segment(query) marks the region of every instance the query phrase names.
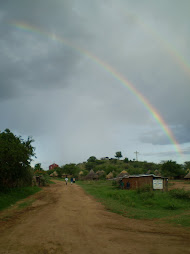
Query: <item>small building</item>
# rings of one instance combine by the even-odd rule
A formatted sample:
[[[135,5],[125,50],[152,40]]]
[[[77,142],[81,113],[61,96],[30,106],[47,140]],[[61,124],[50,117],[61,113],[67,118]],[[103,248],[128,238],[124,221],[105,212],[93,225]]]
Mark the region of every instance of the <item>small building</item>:
[[[99,170],[95,173],[99,176],[98,177],[104,176],[106,174],[104,170]]]
[[[167,191],[168,189],[168,179],[160,176],[156,176],[152,174],[148,174],[150,175],[133,175],[125,176],[121,179],[122,185],[124,188],[125,189],[132,189],[132,190],[140,188],[144,186],[149,185],[150,186],[152,190],[158,190]]]
[[[58,165],[54,163],[49,166],[49,170],[51,170],[57,167],[59,167],[59,165]]]
[[[87,175],[82,179],[87,180],[98,180],[98,175],[91,169],[88,175]]]
[[[124,171],[121,171],[119,175],[117,175],[117,178],[121,178],[120,179],[124,177],[129,175],[127,171],[126,170],[122,170]]]
[[[110,172],[110,173],[106,175],[106,179],[113,179],[113,172]]]
[[[55,170],[54,172],[50,174],[50,177],[58,177],[58,174]]]
[[[186,180],[190,180],[190,172],[183,178]]]

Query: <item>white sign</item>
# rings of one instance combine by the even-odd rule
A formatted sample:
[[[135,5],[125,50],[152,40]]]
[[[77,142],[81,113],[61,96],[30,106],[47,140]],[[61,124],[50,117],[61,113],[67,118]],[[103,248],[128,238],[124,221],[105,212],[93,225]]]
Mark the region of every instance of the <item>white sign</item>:
[[[158,189],[162,190],[163,188],[163,179],[154,179],[153,182],[153,189]]]

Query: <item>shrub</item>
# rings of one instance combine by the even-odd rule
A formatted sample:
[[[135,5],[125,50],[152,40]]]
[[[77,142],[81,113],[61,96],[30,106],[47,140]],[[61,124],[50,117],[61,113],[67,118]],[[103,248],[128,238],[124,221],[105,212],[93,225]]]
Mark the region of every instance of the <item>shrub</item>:
[[[165,205],[164,208],[168,210],[176,210],[180,208],[181,207],[179,207],[174,203],[169,203]]]
[[[112,186],[117,186],[117,184],[118,186],[117,181],[113,180],[112,182]]]
[[[190,191],[186,191],[183,189],[176,189],[169,191],[169,194],[173,197],[179,199],[183,199],[190,200]]]
[[[147,191],[145,192],[140,192],[140,197],[143,201],[154,197],[154,192],[152,191]]]
[[[150,192],[152,191],[152,189],[150,185],[145,185],[141,187],[140,187],[136,190],[138,194],[139,193]]]

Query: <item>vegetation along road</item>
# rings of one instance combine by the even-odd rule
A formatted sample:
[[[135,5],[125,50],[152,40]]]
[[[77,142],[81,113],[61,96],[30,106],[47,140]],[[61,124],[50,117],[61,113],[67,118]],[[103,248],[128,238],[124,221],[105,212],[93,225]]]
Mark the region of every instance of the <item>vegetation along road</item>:
[[[62,181],[56,181],[49,187],[45,187],[42,191],[35,194],[35,201],[26,208],[15,211],[13,206],[10,210],[5,210],[0,213],[0,254],[14,254],[31,253],[45,254],[88,253],[95,254],[99,253],[108,254],[125,253],[134,254],[138,253],[145,254],[163,254],[167,253],[178,254],[190,254],[190,230],[180,227],[175,227],[169,224],[159,223],[149,220],[137,220],[128,218],[106,211],[104,207],[92,197],[85,194],[82,188],[77,185],[67,185]]]

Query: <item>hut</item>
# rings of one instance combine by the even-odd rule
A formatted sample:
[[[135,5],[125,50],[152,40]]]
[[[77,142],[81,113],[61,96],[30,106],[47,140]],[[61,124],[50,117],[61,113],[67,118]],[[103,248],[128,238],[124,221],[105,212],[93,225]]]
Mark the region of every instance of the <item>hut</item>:
[[[152,175],[154,174],[151,174],[147,175],[134,175],[124,176],[121,181],[124,186],[124,189],[136,189],[149,185],[152,190],[158,190],[167,191],[168,185],[168,179],[163,177]]]
[[[98,175],[91,169],[89,173],[89,174],[84,177],[85,180],[97,180],[98,179]]]
[[[127,171],[123,170],[123,172],[122,170],[118,176],[117,174],[117,178],[122,178],[129,175]]]
[[[183,178],[186,180],[190,180],[190,172]]]
[[[83,178],[84,173],[85,172],[81,170],[78,175],[78,178],[81,179]]]
[[[51,175],[50,173],[50,177],[57,177],[58,175],[56,171],[54,171]]]
[[[161,176],[160,172],[158,171],[160,170],[155,170],[154,173],[156,176]]]
[[[106,179],[112,179],[113,177],[113,172],[110,172],[106,177]]]
[[[105,171],[103,170],[98,170],[96,173],[99,177],[105,175]]]

